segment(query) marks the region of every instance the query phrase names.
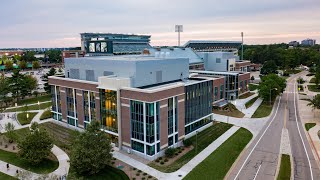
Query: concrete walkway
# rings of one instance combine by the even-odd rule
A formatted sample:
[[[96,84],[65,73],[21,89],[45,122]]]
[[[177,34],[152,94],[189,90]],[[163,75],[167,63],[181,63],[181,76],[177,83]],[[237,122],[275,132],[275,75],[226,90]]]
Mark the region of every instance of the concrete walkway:
[[[317,125],[308,130],[309,136],[312,142],[311,144],[313,147],[315,151],[316,157],[319,161],[320,159],[320,140],[318,134],[318,133],[320,130],[320,126],[318,123]]]
[[[25,179],[30,179],[32,180],[37,179],[41,177],[55,177],[55,179],[59,177],[65,176],[68,172],[70,167],[69,161],[69,157],[68,156],[65,152],[55,145],[54,146],[51,151],[57,158],[59,162],[59,166],[58,167],[54,172],[47,174],[38,174],[13,165],[11,164],[9,164],[9,169],[7,169],[7,164],[9,163],[2,161],[0,161],[0,170],[1,172],[10,176],[16,177],[17,175],[16,171],[18,170],[19,172],[24,174]]]
[[[21,105],[19,106],[15,106],[6,108],[7,111],[7,109],[11,109],[23,107],[26,105]],[[49,101],[45,101],[39,102],[39,104],[41,104],[51,102],[51,100]],[[38,103],[32,103],[33,104],[27,104],[27,106],[38,105]]]
[[[217,114],[213,114],[213,116],[212,116],[214,120],[221,122],[232,124],[236,126],[242,127],[247,129],[252,133],[254,137],[258,134],[268,120],[269,117],[261,118],[238,118],[227,116]]]
[[[258,96],[257,92],[255,91],[251,91],[257,93],[253,95],[248,97],[249,98],[242,99],[238,99],[234,101],[231,102],[238,110],[245,114],[244,118],[251,118],[254,113],[258,107],[259,107],[262,102],[262,99],[258,98],[251,107],[247,108],[246,108],[245,104],[252,99],[253,99]]]
[[[240,127],[233,126],[227,131],[196,156],[186,164],[177,171],[172,173],[164,173],[157,170],[143,163],[131,158],[125,154],[120,152],[116,151],[113,152],[113,156],[121,161],[122,161],[128,164],[133,167],[135,167],[157,178],[158,179],[162,179],[166,180],[171,179],[181,179],[186,176],[189,172],[199,164],[213,152],[223,143],[237,131]]]

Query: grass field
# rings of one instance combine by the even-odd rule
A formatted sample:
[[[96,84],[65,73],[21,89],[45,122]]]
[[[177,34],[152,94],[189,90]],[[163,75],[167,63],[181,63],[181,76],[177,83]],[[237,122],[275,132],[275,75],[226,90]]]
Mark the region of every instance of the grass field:
[[[34,117],[35,116],[37,115],[37,112],[30,112],[26,113],[28,112],[22,112],[24,113],[19,113],[17,114],[17,118],[20,124],[23,125],[30,124],[30,123]],[[29,114],[29,116],[27,119],[27,114]]]
[[[242,151],[252,138],[252,134],[248,130],[241,128],[226,141],[213,152],[203,161],[194,168],[184,179],[187,180],[194,180],[207,179],[222,180],[225,176],[231,167]]]
[[[311,83],[315,83],[316,78],[314,77],[308,82]]]
[[[259,85],[253,84],[249,84],[249,90],[252,91],[256,90],[257,89]]]
[[[70,154],[71,145],[71,141],[74,135],[75,137],[76,133],[75,131],[61,126],[51,122],[47,122],[45,123],[39,124],[39,127],[42,128],[46,129],[47,131],[53,139],[55,145],[56,145],[62,149],[68,154]],[[24,137],[27,133],[29,131],[28,128],[24,128],[15,131],[18,139]]]
[[[247,102],[246,102],[245,106],[247,107],[245,108],[250,108],[255,102],[258,98],[259,97],[256,97],[252,99]]]
[[[20,100],[17,104],[18,106],[27,104],[31,104],[38,103],[39,100],[39,102],[50,101],[51,99],[51,95],[43,95],[45,96],[40,96],[27,99]]]
[[[37,104],[35,105],[25,106],[16,108],[8,109],[5,110],[5,112],[12,112],[32,110],[39,110],[39,105]],[[52,103],[51,102],[48,102],[40,104],[40,109],[44,109],[48,108],[52,106]]]
[[[17,178],[10,176],[1,172],[0,173],[0,179],[3,180],[17,180]]]
[[[40,119],[40,120],[49,119],[47,118],[52,118],[53,115],[50,109],[45,111],[41,114]]]
[[[239,99],[244,99],[249,97],[255,94],[256,93],[248,92],[244,94],[239,96]]]
[[[245,114],[244,114],[236,108],[233,104],[229,103],[226,107],[223,108],[223,110],[213,109],[213,113],[222,115],[234,117],[239,118],[243,118]]]
[[[5,151],[0,149],[0,160],[1,160],[14,165],[33,172],[41,174],[44,174],[52,172],[56,169],[57,169],[59,164],[57,160],[58,159],[52,160],[48,159],[44,160],[45,161],[38,165],[32,165],[26,161],[20,158],[18,158],[16,153],[10,152]]]
[[[198,133],[197,138],[198,141],[197,152],[195,147],[190,151],[182,156],[174,162],[171,164],[167,166],[160,166],[153,162],[149,163],[148,165],[163,172],[173,172],[179,169],[184,165],[187,163],[194,157],[209,145],[223,134],[229,129],[233,126],[232,125],[224,123],[217,123],[203,131]],[[196,136],[194,136],[190,138],[194,147],[196,144]]]
[[[269,102],[263,101],[260,106],[259,106],[255,112],[252,116],[252,118],[260,118],[269,116],[272,111],[273,105],[272,103],[270,106]]]
[[[319,89],[320,86],[314,85],[308,85],[308,89],[313,92],[320,92],[320,87]]]
[[[282,154],[281,159],[281,163],[279,173],[277,179],[278,180],[290,180],[291,174],[291,173],[290,156],[285,154]]]
[[[310,129],[316,125],[316,123],[305,123],[305,127],[308,132],[309,130]]]
[[[129,180],[129,177],[123,171],[113,167],[109,166],[107,167],[99,173],[95,175],[91,176],[82,176],[82,177],[75,175],[75,174],[71,168],[68,176],[68,179],[77,179],[94,180]]]

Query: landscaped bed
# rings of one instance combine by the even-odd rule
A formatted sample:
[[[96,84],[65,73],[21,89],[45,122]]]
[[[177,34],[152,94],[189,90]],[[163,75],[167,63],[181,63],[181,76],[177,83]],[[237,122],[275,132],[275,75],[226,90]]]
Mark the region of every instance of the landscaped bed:
[[[309,82],[310,83],[315,83],[316,79],[314,76]]]
[[[250,108],[255,102],[258,98],[259,97],[256,97],[252,99],[247,102],[246,102],[245,106],[247,107],[245,108]]]
[[[249,84],[249,90],[252,91],[256,90],[257,89],[259,85],[255,84]]]
[[[184,179],[190,180],[205,179],[223,180],[227,173],[242,151],[250,141],[252,139],[252,135],[247,129],[241,128],[226,141],[213,152],[203,161],[194,168]]]
[[[20,124],[23,125],[30,124],[30,123],[34,117],[35,115],[36,117],[37,112],[22,112],[24,113],[19,113],[17,114],[17,118]],[[27,114],[29,115],[27,119]]]
[[[49,119],[47,118],[52,118],[53,113],[52,113],[50,109],[49,110],[45,110],[42,114],[41,113],[40,120]]]
[[[244,99],[249,97],[255,94],[256,93],[250,92],[248,92],[239,96],[239,99]]]
[[[18,102],[17,104],[18,106],[28,104],[34,104],[39,102],[37,101],[42,102],[49,101],[51,100],[51,96],[50,94],[48,95],[40,96],[27,99],[23,99]]]
[[[89,175],[80,177],[75,175],[72,169],[71,168],[68,176],[68,179],[78,179],[95,180],[129,180],[129,177],[122,171],[118,169],[111,166],[107,166],[106,168],[99,173],[95,175]]]
[[[282,154],[281,159],[281,163],[279,173],[277,179],[278,180],[290,180],[291,178],[291,169],[290,160],[290,156],[285,154]]]
[[[0,173],[0,179],[3,180],[17,180],[17,178],[10,176],[1,172]]]
[[[229,103],[229,104],[224,107],[225,108],[219,109],[213,109],[213,113],[222,115],[234,117],[239,118],[243,118],[245,114],[244,114],[236,108],[233,104]]]
[[[260,106],[259,106],[255,112],[252,116],[252,118],[261,118],[269,116],[272,111],[273,105],[272,103],[270,106],[269,102],[263,101]]]
[[[216,123],[212,125],[212,126],[201,132],[200,131],[196,137],[196,135],[190,138],[190,142],[191,141],[194,148],[169,165],[168,166],[162,165],[158,165],[160,164],[156,162],[152,162],[148,164],[150,166],[160,171],[165,172],[173,172],[179,169],[193,158],[204,149],[228,130],[232,127],[232,125],[224,123]],[[197,143],[197,148],[196,146]]]

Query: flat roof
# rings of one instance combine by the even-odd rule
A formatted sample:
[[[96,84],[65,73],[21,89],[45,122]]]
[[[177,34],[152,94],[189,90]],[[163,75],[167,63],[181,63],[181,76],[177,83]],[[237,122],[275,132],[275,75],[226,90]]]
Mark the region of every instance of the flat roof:
[[[241,41],[223,41],[207,40],[190,40],[183,46],[186,46],[190,44],[233,44],[238,45],[242,43]]]
[[[208,79],[200,78],[198,79],[193,79],[179,80],[171,82],[164,83],[160,84],[157,84],[150,86],[144,88],[144,87],[138,89],[152,90],[155,90],[166,89],[170,87],[177,87],[177,85],[181,85],[188,86],[190,85],[199,83],[204,81],[208,81]]]
[[[235,75],[249,73],[247,72],[239,72],[237,71],[227,72],[211,71],[195,70],[190,70],[191,73],[199,73],[214,74],[229,75]]]
[[[187,58],[168,57],[162,58],[163,57],[158,57],[147,55],[124,55],[122,56],[89,56],[74,58],[65,58],[68,59],[77,59],[94,60],[116,61],[149,61],[166,60],[187,59]]]

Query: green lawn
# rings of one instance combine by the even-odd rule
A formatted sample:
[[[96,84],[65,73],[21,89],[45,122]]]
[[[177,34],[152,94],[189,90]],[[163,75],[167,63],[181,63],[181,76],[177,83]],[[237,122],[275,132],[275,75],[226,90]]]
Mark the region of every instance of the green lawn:
[[[77,134],[76,131],[69,129],[51,122],[47,122],[45,123],[39,124],[39,127],[42,128],[46,129],[47,131],[53,139],[55,145],[56,145],[62,149],[68,154],[70,154],[71,145],[71,141],[73,137]],[[29,130],[28,128],[22,128],[24,129],[15,130],[16,134],[18,139],[25,137],[25,136]]]
[[[45,161],[38,165],[32,165],[30,164],[26,161],[18,157],[16,153],[10,152],[5,151],[0,149],[0,160],[14,165],[30,171],[41,174],[46,174],[52,172],[56,169],[57,169],[59,164],[57,160],[56,159],[54,160],[46,159]]]
[[[249,84],[249,90],[252,91],[256,90],[257,89],[259,85],[253,84]]]
[[[252,138],[252,134],[248,130],[241,128],[226,141],[213,152],[203,161],[194,168],[184,179],[188,180],[207,179],[222,180],[225,176],[231,167],[242,151]]]
[[[36,105],[26,106],[15,108],[10,109],[6,109],[5,112],[15,112],[20,111],[35,110],[39,110],[39,106],[37,103]],[[52,103],[51,102],[48,102],[40,104],[40,109],[44,109],[48,108],[52,106]]]
[[[316,123],[305,123],[305,127],[308,132],[309,130],[310,129],[316,125]]]
[[[291,174],[291,173],[290,156],[285,154],[282,154],[281,159],[281,163],[279,173],[277,179],[278,180],[290,180]]]
[[[49,119],[47,118],[52,118],[53,115],[50,109],[45,111],[41,114],[40,119],[40,120]]]
[[[272,111],[273,105],[272,103],[270,106],[269,102],[265,102],[265,101],[260,104],[262,105],[260,105],[252,116],[252,118],[260,118],[269,116]]]
[[[36,117],[37,112],[22,112],[24,113],[19,113],[17,114],[17,118],[21,125],[23,125],[30,124],[30,123],[34,117],[35,115]],[[27,114],[29,114],[29,116],[27,119]]]
[[[181,157],[171,164],[167,166],[160,166],[153,162],[149,163],[148,165],[160,171],[165,172],[173,172],[179,169],[184,165],[187,163],[194,157],[209,145],[223,134],[229,129],[233,126],[232,125],[224,123],[215,123],[215,124],[203,131],[198,133],[197,137],[198,141],[197,151],[196,153],[196,148],[193,148],[192,150],[185,154]],[[194,147],[196,144],[196,136],[194,136],[190,138]]]
[[[314,85],[308,85],[308,89],[313,92],[320,92],[320,86]]]
[[[244,99],[249,97],[255,94],[256,93],[248,92],[244,94],[239,96],[239,99]]]
[[[23,99],[21,100],[17,103],[18,105],[18,106],[27,104],[31,104],[38,103],[39,100],[39,102],[50,101],[51,99],[51,95],[43,95],[45,96],[40,96],[27,99]]]
[[[10,176],[1,172],[0,173],[0,179],[3,180],[17,180],[17,178]]]
[[[245,106],[247,107],[245,108],[250,108],[258,98],[259,97],[256,97],[252,99],[247,102],[246,102]]]
[[[243,118],[245,114],[244,114],[236,108],[233,104],[230,103],[224,107],[223,110],[217,109],[213,109],[213,113],[222,115],[234,117],[239,118]]]
[[[315,83],[316,78],[314,77],[308,82],[311,83]]]
[[[129,177],[123,171],[113,167],[109,166],[104,169],[104,170],[97,174],[92,176],[79,176],[75,175],[75,174],[72,169],[70,169],[68,177],[68,179],[77,179],[94,180],[129,180]]]

